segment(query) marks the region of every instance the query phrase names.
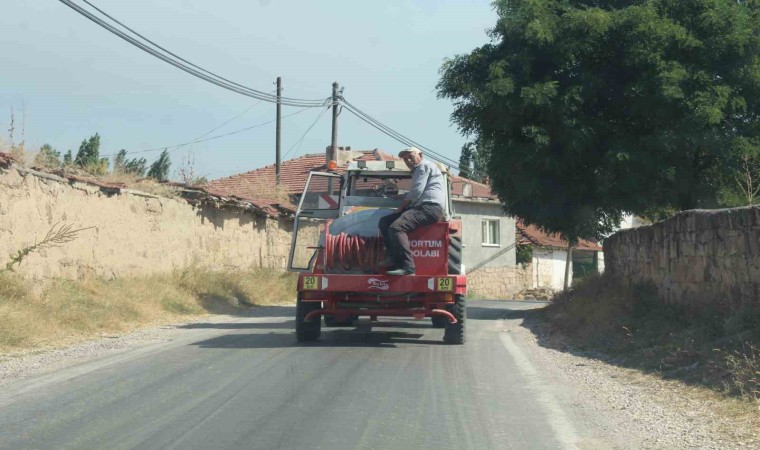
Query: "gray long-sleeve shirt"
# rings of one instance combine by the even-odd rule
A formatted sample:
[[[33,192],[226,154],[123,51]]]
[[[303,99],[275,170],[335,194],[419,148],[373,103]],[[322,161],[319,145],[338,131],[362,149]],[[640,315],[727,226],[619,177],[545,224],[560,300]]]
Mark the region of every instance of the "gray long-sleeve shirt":
[[[405,199],[411,201],[412,206],[418,205],[424,202],[432,202],[438,204],[441,208],[445,210],[445,201],[444,180],[441,172],[435,164],[426,160],[422,160],[419,164],[412,169],[412,189],[407,193]]]

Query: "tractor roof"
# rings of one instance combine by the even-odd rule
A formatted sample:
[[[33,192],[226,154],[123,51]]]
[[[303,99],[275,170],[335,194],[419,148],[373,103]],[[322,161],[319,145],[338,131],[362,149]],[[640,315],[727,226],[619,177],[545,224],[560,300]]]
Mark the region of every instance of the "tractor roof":
[[[353,161],[349,162],[346,171],[349,172],[360,172],[369,174],[373,174],[409,176],[410,172],[409,168],[400,160],[378,161],[365,161]]]

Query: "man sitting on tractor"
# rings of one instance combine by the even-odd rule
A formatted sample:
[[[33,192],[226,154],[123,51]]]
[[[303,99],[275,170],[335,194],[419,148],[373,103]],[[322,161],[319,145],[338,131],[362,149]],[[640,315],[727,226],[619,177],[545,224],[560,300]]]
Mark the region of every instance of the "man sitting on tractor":
[[[411,275],[415,273],[415,266],[409,241],[408,234],[420,227],[441,221],[444,214],[445,191],[444,180],[441,172],[435,164],[425,160],[421,151],[413,146],[400,151],[399,156],[411,170],[412,176],[412,187],[405,197],[403,204],[393,213],[381,218],[378,225],[386,248],[386,256],[381,265],[390,269],[387,275]]]

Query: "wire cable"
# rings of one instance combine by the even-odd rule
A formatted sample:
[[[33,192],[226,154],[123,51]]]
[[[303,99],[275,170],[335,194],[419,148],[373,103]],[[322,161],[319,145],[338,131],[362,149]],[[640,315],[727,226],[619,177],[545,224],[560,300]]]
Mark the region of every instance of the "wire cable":
[[[440,154],[425,146],[409,138],[394,130],[365,113],[347,101],[341,96],[339,100],[346,108],[350,112],[360,119],[387,135],[406,145],[413,146],[421,149],[433,159],[442,163],[449,165],[458,166],[459,162]]]
[[[171,146],[165,146],[142,150],[129,152],[126,154],[134,154],[151,152],[155,151],[173,149],[197,143],[204,142],[236,134],[263,126],[277,121],[274,119],[248,127],[223,134],[214,136],[208,138],[196,140]],[[300,110],[282,117],[283,119],[303,112],[310,108],[304,108]],[[106,157],[110,157],[118,155],[116,154],[111,154],[102,156]]]
[[[211,130],[195,138],[196,141],[207,136],[217,130],[228,124],[247,113],[249,111],[263,102],[264,101],[260,100],[259,101],[250,106],[237,115],[219,125],[215,127]]]
[[[324,114],[330,108],[325,108],[316,118],[312,124],[306,130],[300,138],[300,139],[293,144],[282,157],[283,161],[287,157],[296,146],[297,144],[299,149],[304,139],[309,132],[316,124]]]
[[[276,98],[271,92],[268,93],[250,88],[227,79],[219,75],[209,71],[187,60],[165,48],[134,30],[96,6],[87,0],[81,0],[85,3],[112,21],[155,47],[180,60],[210,75],[237,86],[243,88],[265,95]],[[323,102],[320,99],[312,100],[299,99],[286,97],[279,97],[282,99],[294,101],[306,101]]]
[[[278,103],[277,97],[233,82],[193,64],[181,58],[161,47],[107,15],[106,16],[142,39],[174,57],[169,56],[154,49],[121,31],[70,0],[58,0],[98,25],[144,51],[188,73],[218,86],[234,92],[268,102]],[[284,105],[302,107],[321,107],[332,103],[332,97],[322,100],[295,99],[280,97],[279,102]],[[94,7],[90,2],[86,3]],[[100,9],[95,8],[103,14]]]
[[[347,106],[349,111],[372,126],[397,140],[402,143],[422,149],[434,159],[440,162],[457,166],[459,162],[445,156],[409,138],[394,130],[363,112],[353,105],[342,99],[341,99]]]

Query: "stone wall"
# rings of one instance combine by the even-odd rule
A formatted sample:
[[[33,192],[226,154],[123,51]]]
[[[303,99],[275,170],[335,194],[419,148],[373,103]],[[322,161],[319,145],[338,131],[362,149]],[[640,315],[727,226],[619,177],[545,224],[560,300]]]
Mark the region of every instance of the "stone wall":
[[[497,299],[514,299],[517,293],[532,287],[532,282],[531,278],[533,269],[529,266],[525,268],[518,266],[516,267],[482,267],[472,272],[467,273],[468,292],[482,298]]]
[[[698,210],[682,212],[668,220],[652,225],[619,232],[604,241],[605,270],[630,282],[651,282],[666,301],[682,304],[703,310],[708,307],[715,307],[724,311],[736,310],[746,306],[760,307],[760,207],[752,207],[718,210]]]
[[[282,269],[286,267],[293,221],[280,217],[272,217],[240,208],[220,209],[212,205],[193,206],[184,200],[158,197],[134,192],[107,192],[95,185],[50,177],[12,168],[0,169],[0,266],[4,266],[12,254],[41,240],[55,224],[71,226],[76,229],[85,228],[74,241],[55,248],[49,248],[29,254],[16,270],[33,279],[60,277],[72,279],[94,276],[109,278],[168,271],[193,264],[215,268],[240,268],[261,267]]]

